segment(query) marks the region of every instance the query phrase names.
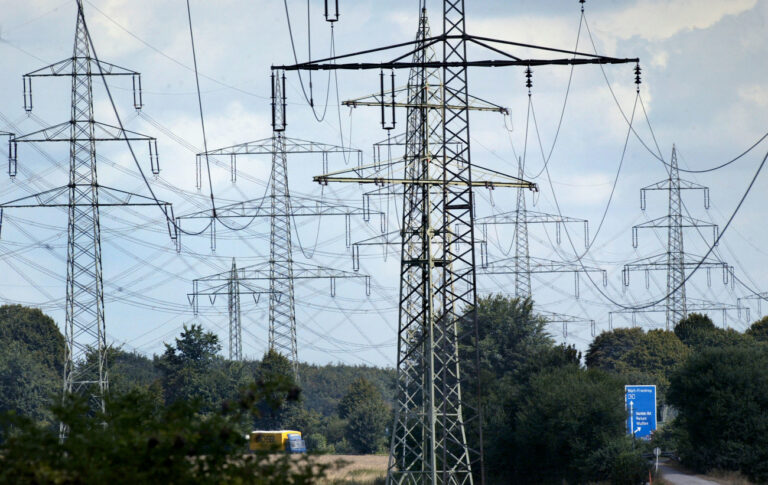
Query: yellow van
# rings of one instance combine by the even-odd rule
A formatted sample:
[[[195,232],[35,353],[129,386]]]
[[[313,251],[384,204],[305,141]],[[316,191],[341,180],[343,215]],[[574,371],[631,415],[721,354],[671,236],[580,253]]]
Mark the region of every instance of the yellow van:
[[[290,430],[265,431],[259,430],[255,430],[250,433],[249,440],[249,448],[253,451],[266,451],[296,453],[302,453],[306,452],[306,446],[300,431]]]

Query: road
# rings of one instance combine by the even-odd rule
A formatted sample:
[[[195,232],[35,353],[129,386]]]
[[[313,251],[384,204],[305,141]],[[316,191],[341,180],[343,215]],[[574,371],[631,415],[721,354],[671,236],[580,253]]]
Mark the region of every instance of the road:
[[[660,464],[659,467],[663,479],[672,484],[677,485],[718,485],[718,482],[713,481],[700,478],[696,476],[686,474],[686,473],[664,464]]]

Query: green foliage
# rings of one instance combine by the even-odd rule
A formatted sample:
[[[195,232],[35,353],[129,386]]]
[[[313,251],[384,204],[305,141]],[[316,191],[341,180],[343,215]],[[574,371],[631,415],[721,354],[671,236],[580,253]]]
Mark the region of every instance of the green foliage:
[[[46,422],[50,423],[51,415],[47,408],[54,399],[54,395],[61,392],[61,377],[54,374],[51,370],[28,353],[22,344],[16,341],[12,341],[3,345],[0,354],[0,413],[12,411],[21,415],[27,416],[36,421]]]
[[[672,373],[680,366],[691,353],[691,349],[681,342],[675,333],[663,330],[650,330],[646,332],[640,328],[628,328],[603,332],[591,343],[586,358],[587,366],[591,369],[600,369],[622,375],[627,383],[653,384],[657,386],[659,403],[663,403]]]
[[[747,329],[745,333],[753,338],[754,340],[762,342],[768,342],[768,316],[767,316],[755,322]]]
[[[681,320],[675,328],[675,332],[684,344],[697,351],[707,348],[749,344],[753,342],[752,337],[748,334],[741,333],[732,329],[723,329],[717,328],[708,316],[694,313],[692,313],[685,319]]]
[[[227,381],[223,373],[220,359],[217,355],[221,348],[217,336],[211,332],[207,332],[199,325],[194,324],[189,327],[184,325],[180,338],[175,338],[175,345],[165,344],[165,351],[162,356],[155,358],[155,365],[160,371],[165,403],[170,404],[179,401],[199,400],[202,412],[209,412],[215,408],[223,393],[223,386]]]
[[[349,383],[360,377],[363,377],[374,384],[389,401],[394,393],[395,378],[396,374],[393,368],[380,368],[368,366],[354,366],[341,364],[313,365],[302,363],[299,367],[299,372],[301,377],[302,393],[306,407],[327,416],[333,415],[337,412],[338,404],[344,395]]]
[[[277,405],[282,401],[282,394],[280,388],[274,393],[265,393],[257,404],[260,416],[254,422],[254,428],[268,430],[277,430],[286,428],[292,416],[299,412],[297,400],[300,401],[300,391],[294,379],[292,366],[288,358],[273,349],[269,349],[257,366],[255,374],[258,382],[267,382],[277,380],[285,382],[291,387],[293,394],[291,404],[285,407]]]
[[[519,370],[529,361],[530,355],[553,345],[553,340],[545,329],[546,321],[533,312],[533,304],[530,299],[522,300],[498,294],[477,298],[477,316],[480,362],[481,368],[496,376],[514,373]],[[464,361],[474,360],[474,355],[468,352]]]
[[[318,476],[313,467],[322,475],[326,467],[310,464],[307,458],[293,460],[287,455],[243,454],[246,444],[241,426],[243,416],[255,411],[254,404],[267,393],[282,395],[284,400],[291,398],[291,384],[278,381],[251,385],[234,403],[226,403],[222,411],[202,417],[196,401],[177,401],[167,406],[160,404],[150,393],[137,389],[107,399],[106,412],[89,413],[90,406],[85,399],[77,396],[52,410],[56,418],[68,426],[69,432],[67,439],[59,443],[58,430],[37,425],[27,418],[13,415],[6,416],[0,427],[0,483],[26,484],[41,483],[58,483],[65,484],[88,483],[132,484],[139,483],[210,484],[305,484],[314,483]]]
[[[345,428],[346,437],[353,449],[360,453],[373,453],[382,449],[385,444],[385,432],[390,416],[389,410],[380,393],[376,387],[364,378],[359,378],[350,384],[346,394],[339,404],[339,414],[341,418],[348,420]]]
[[[62,372],[64,354],[65,340],[54,321],[40,310],[19,305],[5,305],[0,307],[0,346],[4,347],[10,342],[18,342],[23,350],[28,353],[38,362],[57,373]]]
[[[679,409],[677,424],[683,432],[679,452],[684,463],[698,470],[704,471],[715,468],[727,470],[740,470],[753,480],[762,483],[768,481],[768,347],[762,344],[746,345],[704,349],[700,353],[694,354],[672,379],[668,400]]]
[[[705,333],[715,331],[716,327],[710,318],[706,315],[695,313],[691,313],[675,325],[674,331],[680,340],[687,345],[694,339],[696,339],[701,333]]]
[[[615,376],[599,370],[583,370],[576,366],[567,366],[544,372],[534,377],[516,417],[517,466],[520,480],[527,483],[559,483],[563,480],[573,483],[582,483],[596,478],[592,469],[587,462],[588,457],[624,434],[625,412],[620,404],[623,399],[623,382]]]
[[[601,369],[607,371],[614,371],[619,372],[623,366],[622,359],[626,354],[640,344],[644,336],[644,331],[640,328],[620,328],[609,331],[605,331],[596,337],[590,345],[585,357],[587,367],[591,369]]]
[[[608,482],[615,485],[636,485],[647,481],[650,464],[643,456],[641,449],[633,441],[631,437],[624,435],[611,440],[606,443],[600,448],[589,455],[583,466],[584,472],[590,475],[592,480]]]
[[[0,413],[11,411],[28,416],[36,421],[50,422],[51,415],[47,408],[51,400],[60,398],[61,388],[61,377],[63,369],[64,339],[52,319],[39,310],[16,305],[0,306],[0,376]]]

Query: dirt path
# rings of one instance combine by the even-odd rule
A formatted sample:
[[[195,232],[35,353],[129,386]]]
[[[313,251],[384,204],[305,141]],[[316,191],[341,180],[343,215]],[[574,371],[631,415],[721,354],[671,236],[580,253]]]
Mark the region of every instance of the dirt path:
[[[680,470],[666,464],[660,464],[659,468],[663,479],[668,482],[675,485],[719,485],[719,483],[696,476]]]

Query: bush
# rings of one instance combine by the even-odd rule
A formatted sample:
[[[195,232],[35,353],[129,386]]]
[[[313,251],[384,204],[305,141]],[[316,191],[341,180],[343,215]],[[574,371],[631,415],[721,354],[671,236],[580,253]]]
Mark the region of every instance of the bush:
[[[711,469],[740,470],[751,479],[760,483],[768,482],[768,347],[759,344],[719,348],[710,348],[692,356],[672,379],[669,400],[680,412],[677,421],[682,433],[679,452],[684,463],[699,471],[707,471]]]
[[[608,481],[613,485],[635,485],[646,482],[651,464],[642,456],[642,450],[629,436],[622,436],[608,442],[601,448],[589,455],[582,468],[582,475],[594,481]]]
[[[267,484],[276,483],[300,485],[314,483],[328,466],[309,463],[307,456],[296,461],[286,454],[276,458],[267,454],[245,454],[247,447],[242,419],[255,410],[255,404],[266,394],[281,393],[284,401],[292,395],[293,389],[276,381],[252,386],[243,392],[237,401],[224,404],[220,410],[201,417],[197,402],[178,401],[170,405],[161,405],[152,392],[136,390],[108,399],[105,412],[94,411],[86,398],[75,396],[52,409],[55,418],[66,425],[69,431],[66,439],[60,443],[57,428],[40,426],[28,418],[9,413],[0,420],[0,483],[17,484],[60,483],[64,484],[87,483],[132,484],[143,483],[206,484]]]

